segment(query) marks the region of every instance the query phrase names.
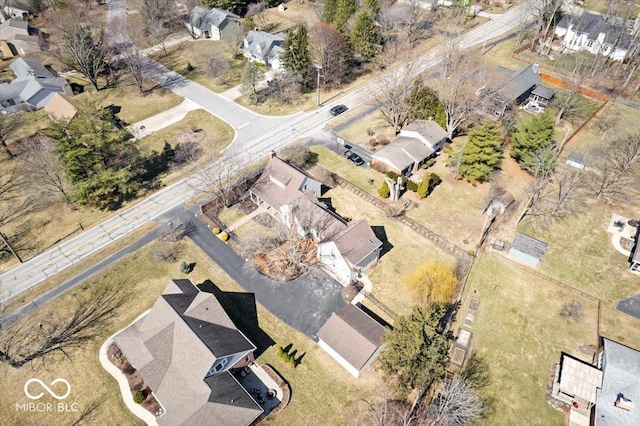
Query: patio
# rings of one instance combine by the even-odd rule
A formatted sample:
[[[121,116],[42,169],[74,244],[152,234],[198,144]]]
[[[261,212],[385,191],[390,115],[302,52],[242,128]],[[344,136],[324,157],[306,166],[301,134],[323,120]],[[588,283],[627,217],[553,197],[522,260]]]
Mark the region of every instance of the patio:
[[[237,370],[234,375],[238,381],[258,404],[263,408],[264,412],[263,416],[267,415],[276,407],[280,404],[284,396],[283,390],[277,384],[262,367],[255,363],[250,366]]]

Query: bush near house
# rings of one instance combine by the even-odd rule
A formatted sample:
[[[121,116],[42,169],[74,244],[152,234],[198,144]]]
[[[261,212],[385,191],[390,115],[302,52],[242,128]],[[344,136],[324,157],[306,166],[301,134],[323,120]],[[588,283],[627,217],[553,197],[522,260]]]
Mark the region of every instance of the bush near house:
[[[138,404],[140,404],[145,400],[145,396],[143,392],[139,390],[135,392],[134,391],[133,398],[134,402]]]
[[[378,191],[378,194],[383,198],[389,198],[390,196],[390,189],[386,181],[383,181],[382,185],[381,186]]]

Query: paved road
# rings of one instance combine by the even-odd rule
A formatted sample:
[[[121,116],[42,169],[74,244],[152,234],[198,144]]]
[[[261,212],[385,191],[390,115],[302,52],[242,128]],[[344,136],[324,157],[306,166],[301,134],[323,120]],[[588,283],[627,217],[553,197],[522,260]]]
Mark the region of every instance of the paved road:
[[[271,150],[278,149],[293,141],[309,136],[322,129],[332,117],[328,113],[329,105],[312,112],[299,113],[289,117],[267,117],[256,114],[156,64],[150,64],[148,70],[150,76],[177,93],[186,97],[208,111],[233,125],[236,132],[234,142],[224,152],[225,158],[210,166],[211,170],[231,161],[233,170],[238,170],[266,156]],[[0,302],[7,300],[35,285],[83,258],[105,247],[114,241],[206,190],[206,184],[201,180],[202,173],[198,173],[159,191],[135,205],[111,217],[99,225],[89,229],[76,237],[46,251],[24,263],[0,275]],[[529,12],[521,5],[513,8],[505,14],[482,25],[459,37],[454,41],[461,47],[468,47],[493,38],[519,25]],[[351,108],[364,103],[369,103],[379,86],[375,82],[336,100],[335,103],[343,103]],[[418,60],[420,71],[436,65],[442,59],[443,47],[430,51]],[[122,0],[115,0],[109,4],[113,10],[110,15],[115,20],[122,12]]]

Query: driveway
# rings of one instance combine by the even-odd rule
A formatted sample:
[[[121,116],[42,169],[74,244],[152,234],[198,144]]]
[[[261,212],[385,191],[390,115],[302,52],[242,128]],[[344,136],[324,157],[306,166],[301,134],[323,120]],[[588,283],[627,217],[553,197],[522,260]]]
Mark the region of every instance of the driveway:
[[[196,228],[190,237],[205,253],[223,269],[246,291],[255,294],[256,300],[277,317],[290,326],[303,333],[317,342],[316,333],[331,315],[345,305],[341,295],[342,285],[320,270],[313,270],[293,281],[286,283],[275,282],[259,274],[252,268],[226,244],[213,234],[209,228],[200,221],[193,221],[191,211],[180,216],[179,220],[193,222]]]

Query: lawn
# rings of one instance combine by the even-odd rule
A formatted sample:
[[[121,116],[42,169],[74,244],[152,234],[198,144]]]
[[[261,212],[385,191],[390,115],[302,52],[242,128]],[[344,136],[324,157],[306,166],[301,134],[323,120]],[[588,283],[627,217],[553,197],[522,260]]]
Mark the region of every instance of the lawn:
[[[472,347],[489,363],[491,383],[485,391],[488,396],[494,399],[494,412],[484,423],[495,425],[520,424],[524,418],[528,425],[565,425],[563,413],[553,409],[545,400],[545,389],[547,385],[549,371],[553,363],[559,361],[561,350],[588,361],[592,360],[580,352],[580,345],[596,345],[597,304],[561,288],[500,257],[485,254],[478,257],[470,277],[459,320],[463,319],[471,297],[480,297],[478,316],[472,329],[473,334]],[[584,318],[578,323],[569,323],[559,315],[562,305],[573,300],[579,301],[584,307]]]
[[[27,367],[15,370],[0,364],[0,374],[4,378],[1,392],[0,416],[5,424],[71,424],[78,418],[78,413],[28,413],[16,412],[15,403],[24,402],[23,387],[26,380],[35,376],[49,384],[55,377],[63,377],[70,382],[73,391],[67,401],[77,402],[81,412],[96,400],[101,402],[90,417],[91,425],[141,424],[125,407],[114,379],[102,369],[97,358],[97,351],[106,338],[126,326],[141,313],[150,308],[170,279],[188,277],[178,272],[178,265],[181,260],[196,262],[196,269],[188,276],[195,284],[210,280],[223,291],[242,292],[241,288],[189,241],[178,243],[181,248],[178,262],[158,264],[151,261],[148,247],[140,250],[114,265],[94,279],[88,280],[81,290],[65,295],[43,307],[31,321],[54,311],[65,312],[79,294],[87,292],[86,288],[101,285],[118,288],[130,292],[127,302],[119,309],[117,318],[100,329],[100,336],[92,339],[83,348],[70,351],[70,358],[62,358],[49,362],[46,370],[35,372]],[[257,363],[271,363],[285,378],[292,387],[292,399],[285,411],[267,423],[277,425],[296,425],[303,418],[307,424],[345,424],[349,422],[355,398],[374,393],[381,384],[376,371],[370,371],[358,380],[350,376],[312,341],[289,327],[258,305],[259,326],[276,343],[258,356]],[[290,343],[304,357],[301,364],[294,370],[277,356],[277,345],[284,346]]]
[[[353,144],[357,144],[365,147],[371,138],[383,138],[388,141],[396,138],[395,131],[388,123],[381,114],[380,110],[376,110],[375,112],[358,120],[338,133],[338,136]],[[370,106],[365,104],[360,106],[346,114],[343,119],[339,118],[331,122],[332,127],[335,127],[343,122],[350,120],[353,116],[364,113]],[[366,148],[370,150],[371,146]]]
[[[339,215],[355,220],[366,218],[371,226],[383,236],[380,240],[384,242],[383,253],[377,265],[366,273],[373,284],[373,295],[397,314],[406,314],[417,300],[407,292],[404,283],[407,277],[413,272],[414,268],[423,262],[440,259],[453,262],[452,258],[433,245],[425,238],[393,219],[386,216],[383,212],[342,187],[337,187],[328,191],[324,196],[331,199],[331,204]]]

